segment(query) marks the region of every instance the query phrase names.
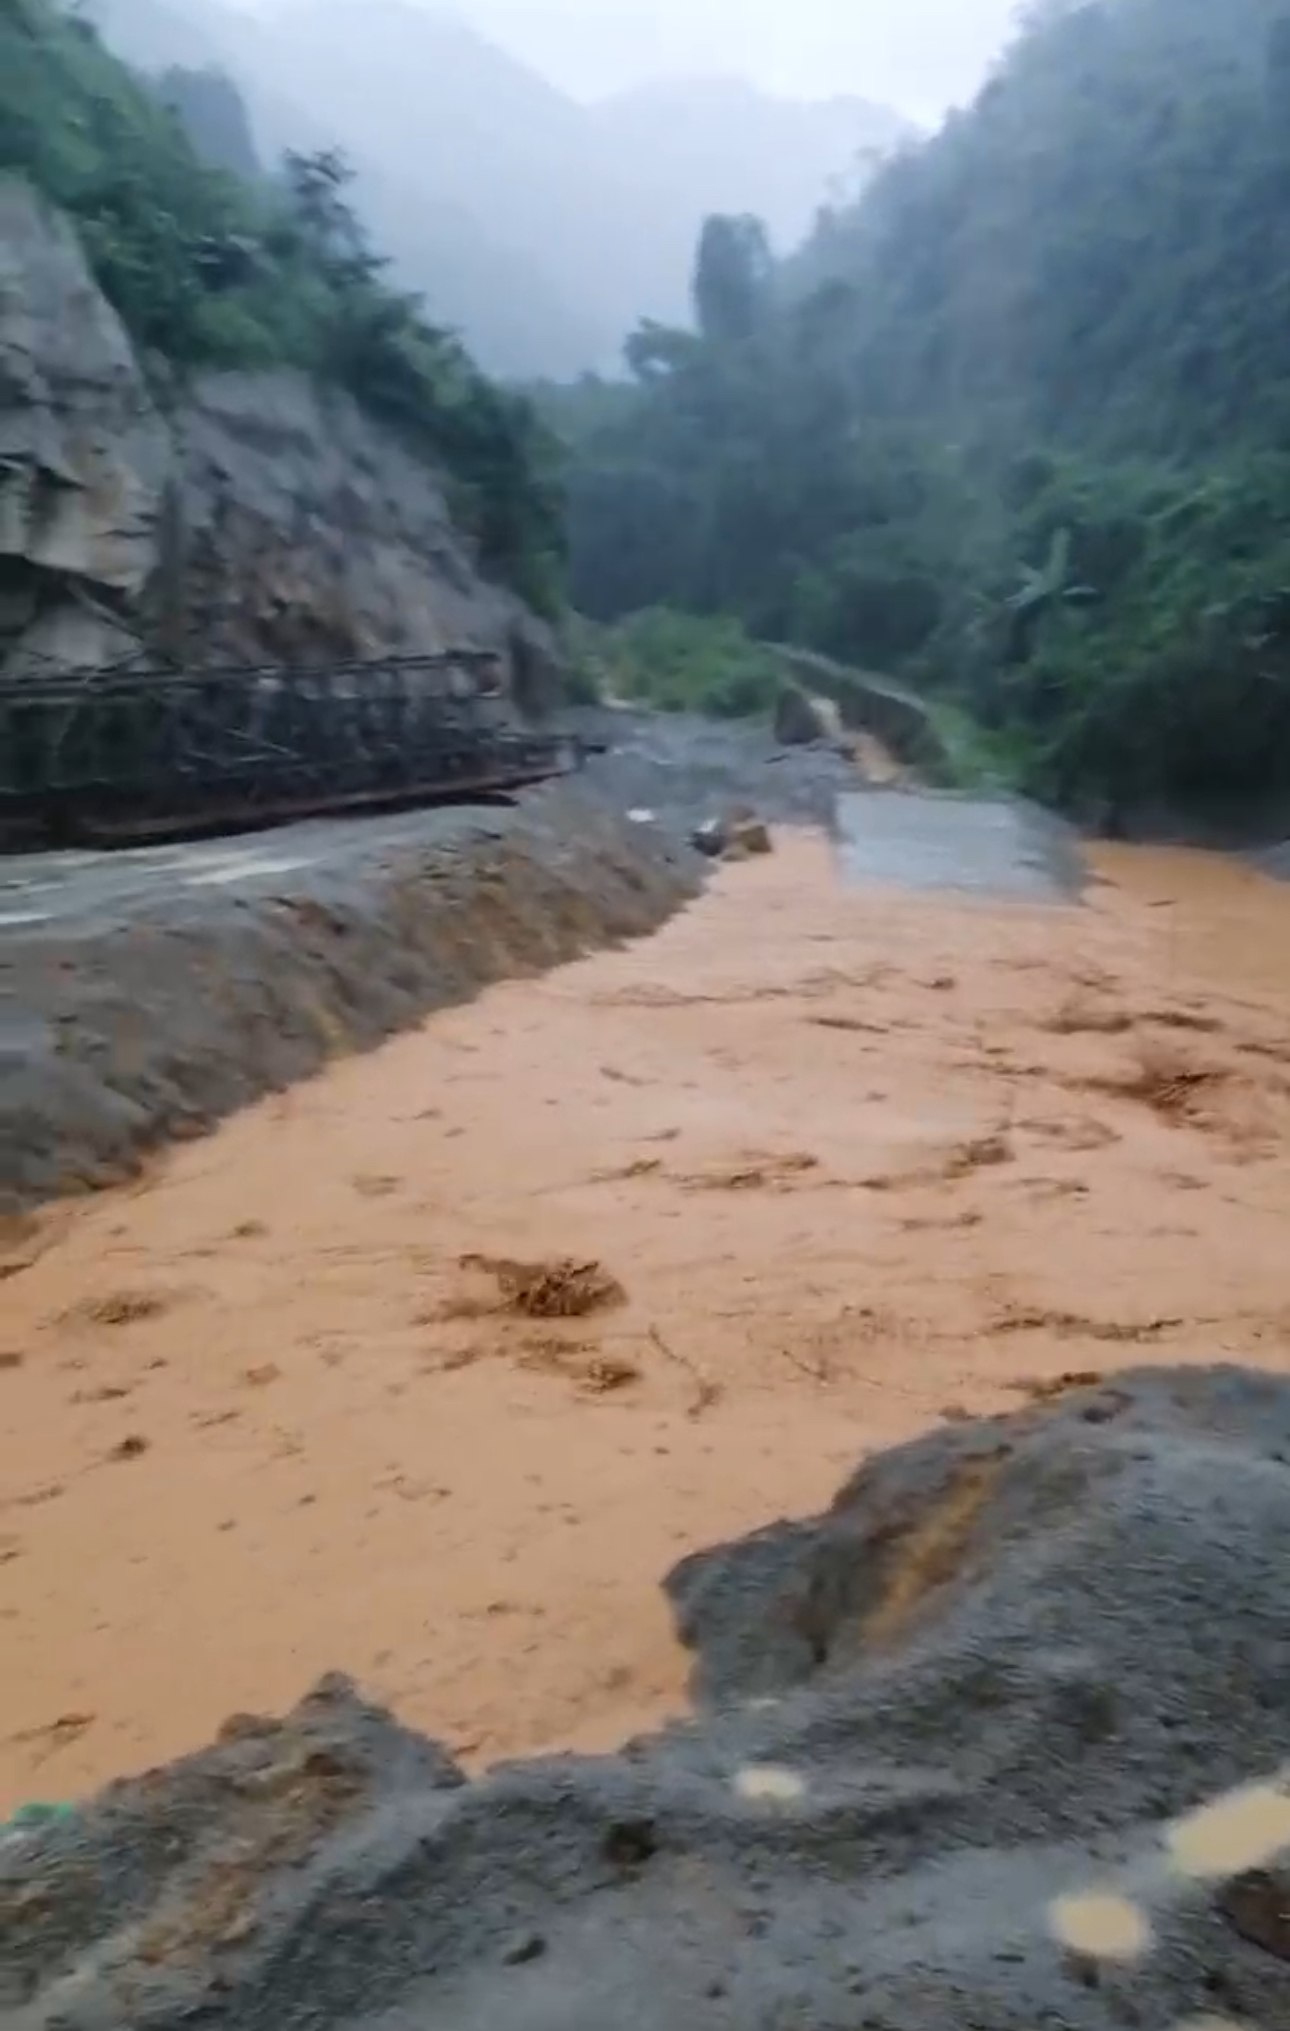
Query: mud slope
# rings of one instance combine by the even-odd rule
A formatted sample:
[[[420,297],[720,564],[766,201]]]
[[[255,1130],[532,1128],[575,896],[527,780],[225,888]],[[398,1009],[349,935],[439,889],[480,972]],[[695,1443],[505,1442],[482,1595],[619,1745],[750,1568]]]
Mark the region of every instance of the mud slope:
[[[780,2031],[1085,2031],[1230,2020],[1267,2030],[1290,2021],[1290,1877],[1275,1868],[1290,1848],[1290,1797],[1274,1788],[1197,1820],[1193,1809],[1255,1778],[1273,1778],[1290,1753],[1286,1631],[1290,1626],[1290,1384],[1234,1369],[1140,1371],[1002,1419],[948,1428],[867,1465],[824,1517],[689,1560],[669,1582],[708,1702],[705,1719],[607,1758],[514,1765],[470,1785],[444,1755],[330,1681],[283,1724],[234,1722],[210,1753],[106,1793],[79,1818],[0,1849],[11,2022],[27,2027],[353,2031]]]

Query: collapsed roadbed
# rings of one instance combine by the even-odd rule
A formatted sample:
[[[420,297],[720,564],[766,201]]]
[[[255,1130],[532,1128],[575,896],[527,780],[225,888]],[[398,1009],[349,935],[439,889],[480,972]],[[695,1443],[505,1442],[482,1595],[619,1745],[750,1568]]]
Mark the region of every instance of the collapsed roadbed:
[[[580,717],[576,731],[606,748],[578,779],[529,792],[509,806],[442,809],[369,820],[327,820],[230,840],[117,854],[53,854],[0,864],[0,1216],[18,1215],[46,1200],[128,1178],[153,1148],[200,1133],[225,1116],[490,985],[653,930],[702,886],[705,864],[689,843],[695,827],[731,802],[746,802],[767,818],[824,823],[839,790],[857,786],[853,769],[828,751],[784,751],[753,730],[604,712]]]
[[[200,1132],[241,1106],[310,1075],[338,1055],[371,1047],[436,1007],[465,999],[493,982],[571,959],[592,947],[651,931],[699,886],[694,863],[661,830],[632,824],[572,792],[556,791],[511,810],[434,813],[376,824],[350,851],[292,834],[271,835],[203,859],[190,851],[179,868],[156,855],[135,892],[107,898],[91,913],[10,929],[4,967],[17,977],[0,1076],[0,1211],[130,1176],[150,1147]]]
[[[0,1840],[0,2004],[25,2031],[492,2031],[966,2031],[1105,2031],[1106,2025],[1284,2024],[1290,1984],[1290,1723],[1283,1634],[1290,1618],[1290,1383],[1230,1368],[1146,1371],[1054,1388],[1019,1415],[947,1427],[864,1466],[825,1515],[691,1558],[667,1582],[681,1631],[698,1655],[699,1718],[609,1756],[514,1764],[470,1783],[444,1748],[406,1731],[342,1680],[328,1681],[285,1722],[232,1719],[211,1751],[105,1792],[82,1810]]]

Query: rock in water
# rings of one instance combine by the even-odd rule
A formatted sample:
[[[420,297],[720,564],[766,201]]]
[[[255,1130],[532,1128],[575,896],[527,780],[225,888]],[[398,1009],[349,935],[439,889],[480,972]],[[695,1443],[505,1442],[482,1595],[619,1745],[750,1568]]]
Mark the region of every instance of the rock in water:
[[[691,836],[691,843],[699,853],[710,859],[719,859],[723,855],[726,845],[725,831],[721,821],[716,819],[709,819],[695,829]]]
[[[1290,1383],[1234,1369],[1135,1372],[1008,1418],[948,1428],[866,1465],[825,1515],[687,1560],[668,1581],[683,1633],[697,1651],[701,1718],[604,1759],[553,1758],[464,1783],[449,1758],[331,1682],[282,1725],[239,1723],[214,1750],[149,1779],[112,1788],[84,1811],[0,1849],[6,2003],[27,2031],[174,2031],[199,2021],[206,2031],[718,2031],[1094,2031],[1225,2018],[1268,2031],[1289,2021],[1282,1926],[1290,1804],[1282,1773],[1290,1754]]]
[[[772,835],[766,823],[750,810],[738,808],[725,814],[722,818],[708,820],[692,833],[691,842],[698,852],[711,859],[740,860],[772,853],[774,849]]]
[[[770,855],[773,851],[773,843],[770,831],[763,821],[756,819],[744,819],[737,822],[729,828],[726,849],[726,858],[739,859]]]

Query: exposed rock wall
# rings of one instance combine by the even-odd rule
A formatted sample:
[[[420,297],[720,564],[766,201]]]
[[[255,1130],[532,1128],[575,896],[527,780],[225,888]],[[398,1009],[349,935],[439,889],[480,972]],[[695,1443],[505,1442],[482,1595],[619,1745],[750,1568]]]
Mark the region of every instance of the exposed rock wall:
[[[483,579],[453,522],[443,490],[427,469],[340,392],[317,389],[299,374],[205,376],[194,387],[174,420],[175,474],[168,565],[187,654],[209,652],[235,660],[284,660],[428,652],[468,644],[507,649],[516,633],[536,642],[542,631],[511,593]]]
[[[424,653],[460,645],[496,649],[508,663],[513,687],[537,710],[554,698],[559,662],[551,635],[507,590],[483,578],[437,477],[346,397],[291,373],[206,375],[174,395],[163,415],[120,321],[94,283],[72,228],[23,182],[0,180],[0,668],[21,669],[33,656],[89,665],[117,658],[136,644],[194,661],[288,661]]]
[[[157,529],[172,458],[171,439],[152,401],[123,327],[91,279],[72,228],[18,180],[0,180],[0,651],[59,654],[64,630],[71,646],[113,634],[111,614],[131,611],[144,600],[156,565]]]

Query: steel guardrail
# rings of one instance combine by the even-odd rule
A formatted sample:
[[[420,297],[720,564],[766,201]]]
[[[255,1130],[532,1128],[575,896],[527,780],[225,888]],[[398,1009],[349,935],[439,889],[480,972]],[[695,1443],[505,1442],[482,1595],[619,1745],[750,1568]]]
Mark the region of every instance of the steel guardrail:
[[[91,670],[31,664],[0,679],[0,851],[44,845],[122,844],[279,824],[296,818],[503,793],[567,772],[578,760],[568,743],[519,724],[501,690],[502,665],[491,651],[463,648],[432,655],[287,666],[176,667],[139,657]]]

